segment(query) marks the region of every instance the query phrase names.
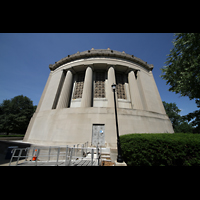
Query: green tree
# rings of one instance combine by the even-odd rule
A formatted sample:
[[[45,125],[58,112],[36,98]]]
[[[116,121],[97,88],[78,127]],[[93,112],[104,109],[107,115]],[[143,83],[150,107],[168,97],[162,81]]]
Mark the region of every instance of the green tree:
[[[0,104],[0,132],[6,132],[8,136],[9,133],[19,133],[24,134],[26,130],[30,120],[32,116],[35,111],[37,106],[33,106],[33,103],[28,97],[21,95],[15,97],[10,100],[4,100],[2,104]]]
[[[182,117],[179,113],[182,111],[177,107],[176,103],[167,103],[164,101],[163,100],[163,104],[167,114],[171,122],[175,133],[189,133],[193,132],[193,127],[191,123],[188,123],[188,120],[184,117]]]
[[[183,118],[180,123],[180,124],[177,125],[175,129],[175,133],[192,133],[194,128],[193,128],[192,124],[187,122],[188,121],[184,121]]]
[[[200,33],[175,33],[176,38],[173,41],[174,48],[170,50],[170,54],[167,55],[167,61],[165,62],[166,66],[161,69],[162,73],[161,77],[168,82],[165,82],[170,85],[169,91],[182,94],[180,96],[189,96],[190,100],[195,99],[198,109],[200,106]],[[192,124],[196,124],[197,129],[195,130],[200,130],[200,121],[198,116],[200,116],[200,110],[190,113],[186,116],[188,120],[194,119]]]
[[[189,121],[195,118],[195,120],[191,121],[192,126],[194,126],[193,133],[200,133],[200,110],[197,110],[193,112],[188,114],[189,115],[184,116],[185,119]]]

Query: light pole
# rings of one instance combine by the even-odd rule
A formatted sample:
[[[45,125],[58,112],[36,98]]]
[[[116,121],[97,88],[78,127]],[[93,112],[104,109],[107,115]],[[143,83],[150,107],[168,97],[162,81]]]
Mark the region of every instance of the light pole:
[[[113,90],[114,98],[115,112],[116,127],[117,135],[117,147],[118,149],[117,162],[122,163],[123,161],[122,157],[122,153],[120,145],[120,140],[119,136],[118,123],[117,112],[116,103],[116,99],[115,94],[116,84],[112,83],[114,84],[111,86]]]

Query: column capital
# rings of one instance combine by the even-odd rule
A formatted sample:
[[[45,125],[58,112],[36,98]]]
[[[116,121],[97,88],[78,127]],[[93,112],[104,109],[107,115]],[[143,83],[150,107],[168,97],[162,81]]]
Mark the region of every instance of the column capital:
[[[115,71],[116,65],[114,64],[107,64],[107,65],[106,69],[109,70],[109,68],[112,68],[110,67],[114,68]]]
[[[73,74],[75,74],[76,73],[74,69],[72,68],[68,69],[63,69],[63,72],[67,73],[69,71]]]
[[[93,71],[94,71],[94,67],[93,64],[88,64],[90,65],[84,65],[86,71],[89,66],[92,70]]]
[[[129,73],[133,71],[134,73],[138,73],[136,72],[141,70],[139,69],[137,69],[131,68],[130,67],[124,72],[128,74]]]

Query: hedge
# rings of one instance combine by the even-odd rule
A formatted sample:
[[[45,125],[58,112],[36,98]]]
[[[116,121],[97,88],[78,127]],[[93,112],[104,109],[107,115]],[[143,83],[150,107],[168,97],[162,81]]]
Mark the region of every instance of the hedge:
[[[0,135],[0,137],[24,137],[24,134],[15,134],[17,135],[14,134],[12,135]]]
[[[181,133],[169,134],[147,134],[132,134],[124,135],[120,136],[121,147],[124,160],[128,166],[200,166],[200,134]]]

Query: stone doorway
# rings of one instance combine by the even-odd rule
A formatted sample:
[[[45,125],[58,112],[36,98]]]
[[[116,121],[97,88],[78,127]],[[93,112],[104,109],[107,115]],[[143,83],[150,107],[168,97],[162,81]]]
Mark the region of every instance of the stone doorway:
[[[105,144],[105,124],[93,124],[92,133],[92,146],[97,146],[97,144],[101,146],[104,146]]]

